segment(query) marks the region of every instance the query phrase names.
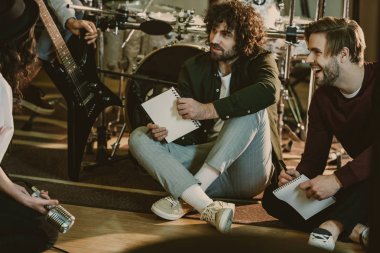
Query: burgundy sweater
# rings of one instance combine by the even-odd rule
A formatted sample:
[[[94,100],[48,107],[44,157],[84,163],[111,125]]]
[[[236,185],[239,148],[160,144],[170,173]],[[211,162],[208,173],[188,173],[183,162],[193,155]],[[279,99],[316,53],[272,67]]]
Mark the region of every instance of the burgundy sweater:
[[[365,72],[362,86],[358,94],[354,97],[349,99],[344,97],[337,88],[324,86],[318,88],[315,92],[311,101],[309,111],[309,121],[307,138],[304,153],[300,162],[296,169],[310,178],[323,174],[327,161],[332,141],[334,135],[346,151],[353,159],[334,173],[345,188],[368,178],[372,164],[372,154],[374,139],[374,117],[373,113],[374,103],[373,99],[374,89],[378,82],[376,80],[376,71],[380,71],[380,64],[376,63],[365,63]]]

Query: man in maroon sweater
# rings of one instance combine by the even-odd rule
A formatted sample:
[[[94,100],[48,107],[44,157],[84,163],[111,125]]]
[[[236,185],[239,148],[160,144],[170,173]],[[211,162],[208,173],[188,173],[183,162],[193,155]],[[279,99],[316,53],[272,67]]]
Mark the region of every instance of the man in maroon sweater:
[[[379,71],[379,64],[364,62],[365,41],[363,31],[355,21],[331,17],[325,17],[309,25],[305,30],[305,36],[310,53],[307,59],[314,71],[316,83],[319,87],[314,94],[309,109],[309,121],[307,137],[305,148],[301,161],[295,170],[285,170],[281,172],[278,178],[278,187],[283,185],[302,174],[311,179],[298,185],[308,197],[322,200],[334,195],[336,203],[305,221],[294,209],[285,202],[278,199],[272,194],[277,185],[272,185],[266,189],[263,200],[263,206],[268,213],[286,223],[307,231],[312,231],[309,238],[309,244],[331,250],[334,249],[336,240],[346,238],[355,242],[367,244],[369,228],[366,226],[369,201],[368,180],[372,163],[372,156],[374,129],[374,121],[372,113],[374,106],[373,96],[376,83],[376,71]],[[334,135],[353,160],[349,162],[334,173],[329,175],[323,175],[332,141]]]

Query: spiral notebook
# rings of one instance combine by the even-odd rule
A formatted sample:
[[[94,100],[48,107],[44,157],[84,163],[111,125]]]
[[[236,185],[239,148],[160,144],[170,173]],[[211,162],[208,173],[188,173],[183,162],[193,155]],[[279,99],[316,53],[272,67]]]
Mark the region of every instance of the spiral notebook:
[[[177,98],[181,97],[173,86],[171,88],[164,92],[158,95],[143,103],[142,102],[142,106],[146,112],[153,122],[161,127],[165,127],[168,131],[168,136],[164,139],[169,143],[200,127],[200,122],[195,120],[183,119],[178,113],[176,104]]]
[[[300,183],[304,182],[310,179],[304,175],[300,175],[300,176],[289,182],[285,184],[273,191],[274,194],[277,198],[286,202],[290,205],[306,220],[313,216],[317,213],[321,211],[336,202],[334,197],[330,197],[326,199],[322,200],[318,200],[314,198],[307,198],[305,192],[298,187]]]

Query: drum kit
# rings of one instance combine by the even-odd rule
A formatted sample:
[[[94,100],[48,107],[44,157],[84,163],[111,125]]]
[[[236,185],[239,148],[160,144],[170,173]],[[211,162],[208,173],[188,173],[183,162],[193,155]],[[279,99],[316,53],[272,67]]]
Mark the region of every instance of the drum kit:
[[[121,137],[126,130],[130,131],[139,126],[147,124],[147,120],[140,108],[141,103],[176,84],[181,64],[187,59],[203,51],[208,51],[206,27],[202,15],[195,14],[194,10],[188,10],[174,6],[162,4],[155,4],[154,0],[104,1],[94,1],[86,0],[87,6],[68,5],[68,8],[85,11],[91,15],[95,16],[95,22],[100,31],[97,48],[99,58],[98,67],[99,75],[119,79],[119,95],[124,104],[123,112],[117,114],[125,119],[118,118],[115,122],[110,122],[108,126],[122,125],[117,141],[113,146],[111,157],[112,159],[119,146]],[[283,88],[279,105],[279,131],[280,135],[284,126],[284,99],[287,103],[297,125],[296,135],[300,136],[299,131],[305,131],[299,103],[292,89],[288,87],[291,69],[298,63],[305,62],[308,51],[303,36],[304,27],[313,20],[306,18],[294,17],[294,0],[291,0],[289,16],[283,16],[284,6],[283,0],[245,0],[246,3],[252,5],[262,16],[266,30],[267,38],[266,48],[272,52],[276,59],[280,72],[280,78],[283,82]],[[323,5],[317,9],[320,12]]]

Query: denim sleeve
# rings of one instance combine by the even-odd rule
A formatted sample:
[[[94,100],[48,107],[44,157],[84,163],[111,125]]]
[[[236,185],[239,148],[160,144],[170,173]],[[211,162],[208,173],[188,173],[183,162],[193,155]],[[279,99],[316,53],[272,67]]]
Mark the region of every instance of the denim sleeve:
[[[56,15],[61,25],[65,28],[65,24],[68,19],[71,18],[76,18],[75,14],[75,10],[67,7],[68,4],[82,5],[82,3],[78,0],[47,0],[48,5],[52,8]]]

